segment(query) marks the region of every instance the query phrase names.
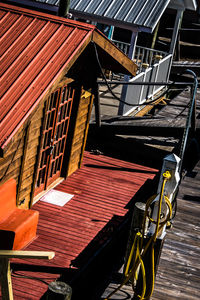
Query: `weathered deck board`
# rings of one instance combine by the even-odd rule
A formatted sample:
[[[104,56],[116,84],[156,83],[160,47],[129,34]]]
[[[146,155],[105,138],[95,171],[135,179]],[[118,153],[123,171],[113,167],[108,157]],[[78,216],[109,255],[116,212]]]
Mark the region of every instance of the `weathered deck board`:
[[[167,137],[171,136],[176,137],[181,137],[182,134],[185,127],[186,122],[186,118],[182,117],[177,117],[181,111],[176,110],[172,109],[173,110],[168,112],[171,118],[167,117],[163,118],[144,118],[136,119],[132,118],[115,121],[108,123],[104,121],[101,126],[101,132],[106,133],[110,133],[128,135],[132,135],[163,136]],[[200,131],[200,120],[197,120],[197,131]],[[160,116],[166,116],[166,113],[160,113]]]
[[[182,181],[180,187],[178,197],[178,210],[172,229],[168,231],[162,252],[161,258],[155,283],[155,287],[152,300],[198,300],[200,293],[200,263],[200,224],[199,220],[200,214],[200,160],[193,170]],[[187,105],[189,97],[189,91],[183,91],[179,96],[172,100],[168,106],[163,106],[163,108],[156,113],[156,117],[164,117],[169,116],[169,113],[179,111],[175,105]],[[124,291],[117,293],[114,297],[117,299],[122,299],[122,295],[127,295],[127,299],[131,298],[133,294],[131,286],[127,286],[122,289]],[[199,121],[200,113],[200,90],[198,89],[196,98],[197,104],[197,118]],[[117,286],[114,280],[111,279],[110,284],[105,291],[103,296],[105,296]],[[186,115],[187,111],[186,109],[181,115]]]
[[[175,74],[178,74],[176,73],[181,72],[186,69],[190,69],[194,71],[195,73],[200,74],[200,62],[198,61],[173,61],[172,68],[171,72]]]
[[[196,173],[195,179],[187,176],[182,180],[178,196],[178,209],[176,217],[174,221],[172,229],[168,231],[162,252],[160,263],[158,269],[153,296],[150,299],[155,300],[198,300],[200,293],[200,263],[200,224],[199,220],[200,214],[200,188],[199,184],[200,180],[200,160],[194,170]],[[133,293],[131,285],[126,285],[112,297],[115,299],[124,299],[125,295],[128,297],[125,299],[131,299]],[[102,299],[118,286],[114,278],[112,278],[109,285],[104,292]]]

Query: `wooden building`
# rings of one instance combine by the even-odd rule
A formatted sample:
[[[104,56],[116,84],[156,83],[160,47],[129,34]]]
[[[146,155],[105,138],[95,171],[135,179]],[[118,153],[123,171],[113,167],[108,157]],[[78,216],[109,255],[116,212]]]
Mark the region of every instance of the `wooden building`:
[[[116,47],[100,32],[94,26],[43,13],[0,3],[0,10],[1,33],[0,48],[2,59],[1,67],[0,114],[0,184],[13,177],[17,183],[17,205],[23,208],[29,208],[39,199],[41,195],[71,174],[80,167],[86,142],[89,121],[96,85],[96,79],[100,73],[99,60],[103,68],[114,71],[134,76],[136,72],[136,65]]]

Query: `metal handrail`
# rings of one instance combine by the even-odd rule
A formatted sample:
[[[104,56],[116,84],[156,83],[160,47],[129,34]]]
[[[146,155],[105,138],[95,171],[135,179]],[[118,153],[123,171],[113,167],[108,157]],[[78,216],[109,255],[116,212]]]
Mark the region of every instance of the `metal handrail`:
[[[121,50],[122,50],[127,56],[129,51],[130,45],[130,43],[123,42],[115,40],[112,39],[112,42]]]
[[[135,54],[134,57],[134,61],[138,66],[139,67],[138,69],[140,73],[142,69],[142,66],[144,63],[149,65],[150,68],[152,66],[157,62],[156,57],[160,57],[160,59],[161,59],[167,56],[169,54],[166,52],[150,48],[138,46],[136,46]]]
[[[188,69],[185,69],[187,70],[183,73],[190,73],[194,78],[193,84],[191,87],[191,97],[189,105],[189,109],[186,121],[186,125],[184,131],[181,144],[180,152],[179,156],[181,159],[179,170],[181,171],[184,156],[188,138],[189,130],[191,123],[193,113],[195,105],[195,98],[197,91],[198,85],[198,81],[197,76],[192,70]]]

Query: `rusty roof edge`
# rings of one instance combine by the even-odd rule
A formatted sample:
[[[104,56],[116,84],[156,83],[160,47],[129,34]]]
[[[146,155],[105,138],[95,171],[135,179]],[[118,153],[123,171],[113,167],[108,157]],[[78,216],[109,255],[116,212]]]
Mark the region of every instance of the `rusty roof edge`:
[[[2,154],[2,158],[6,147],[12,138],[19,129],[25,122],[37,106],[42,99],[44,99],[47,95],[47,94],[51,93],[52,89],[58,84],[62,77],[66,74],[78,57],[84,50],[91,41],[92,39],[92,34],[93,30],[92,30],[87,33],[87,34],[77,49],[74,51],[73,56],[75,58],[72,63],[71,56],[69,57],[63,67],[51,81],[46,88],[31,107],[24,117],[23,117],[15,128],[12,132],[8,137],[8,138],[1,141],[0,148],[0,158]]]
[[[109,52],[107,48],[106,50],[106,42],[112,45],[113,48],[115,48],[115,51],[121,54],[125,60],[121,61],[118,61],[119,65],[120,63],[122,67],[127,70],[128,73],[133,76],[136,76],[137,66],[137,64],[132,61],[127,55],[125,55],[123,51],[122,51],[110,40],[99,30],[97,28],[93,31],[92,36],[92,41],[100,47],[112,57],[116,60],[116,56],[113,56],[110,51]],[[99,34],[103,40],[104,38],[104,40],[103,44],[97,37]],[[119,60],[119,57],[118,58]]]
[[[42,19],[40,18],[50,21],[57,22],[61,24],[65,24],[71,26],[69,25],[75,26],[81,29],[90,30],[94,30],[95,26],[87,23],[88,24],[81,23],[83,22],[76,21],[62,17],[34,10],[33,10],[29,8],[24,8],[1,2],[0,4],[0,8],[5,10],[9,12],[10,11],[14,12],[15,13],[23,13],[28,16],[38,17],[36,18],[40,19]]]

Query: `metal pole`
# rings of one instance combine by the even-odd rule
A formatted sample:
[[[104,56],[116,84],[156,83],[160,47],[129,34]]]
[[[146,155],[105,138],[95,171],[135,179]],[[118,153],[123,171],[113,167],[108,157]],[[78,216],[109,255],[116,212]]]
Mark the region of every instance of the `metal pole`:
[[[194,81],[192,86],[191,87],[191,98],[189,110],[185,128],[181,144],[180,154],[179,156],[181,159],[180,168],[179,170],[181,171],[184,155],[187,142],[189,131],[190,126],[191,124],[191,120],[195,104],[195,97],[197,90],[198,84],[198,80],[196,74],[191,70],[187,69],[186,72],[192,74],[194,78]]]
[[[62,17],[67,17],[67,16],[69,12],[70,4],[70,0],[60,0],[59,5],[58,11],[58,15]]]
[[[191,82],[163,82],[165,81],[161,82],[135,82],[119,81],[112,81],[98,80],[97,83],[101,85],[109,84],[113,84],[113,85],[117,84],[128,85],[150,85],[161,86],[165,85],[168,86],[172,85],[181,86],[191,86],[194,84]]]
[[[178,34],[180,26],[181,26],[182,19],[183,15],[183,11],[182,10],[178,10],[176,16],[175,25],[174,23],[174,28],[171,41],[169,53],[173,55],[174,55],[175,48]]]
[[[100,103],[99,90],[99,86],[96,82],[94,92],[94,100],[95,112],[95,116],[96,124],[97,128],[100,128],[101,126],[101,118]]]

